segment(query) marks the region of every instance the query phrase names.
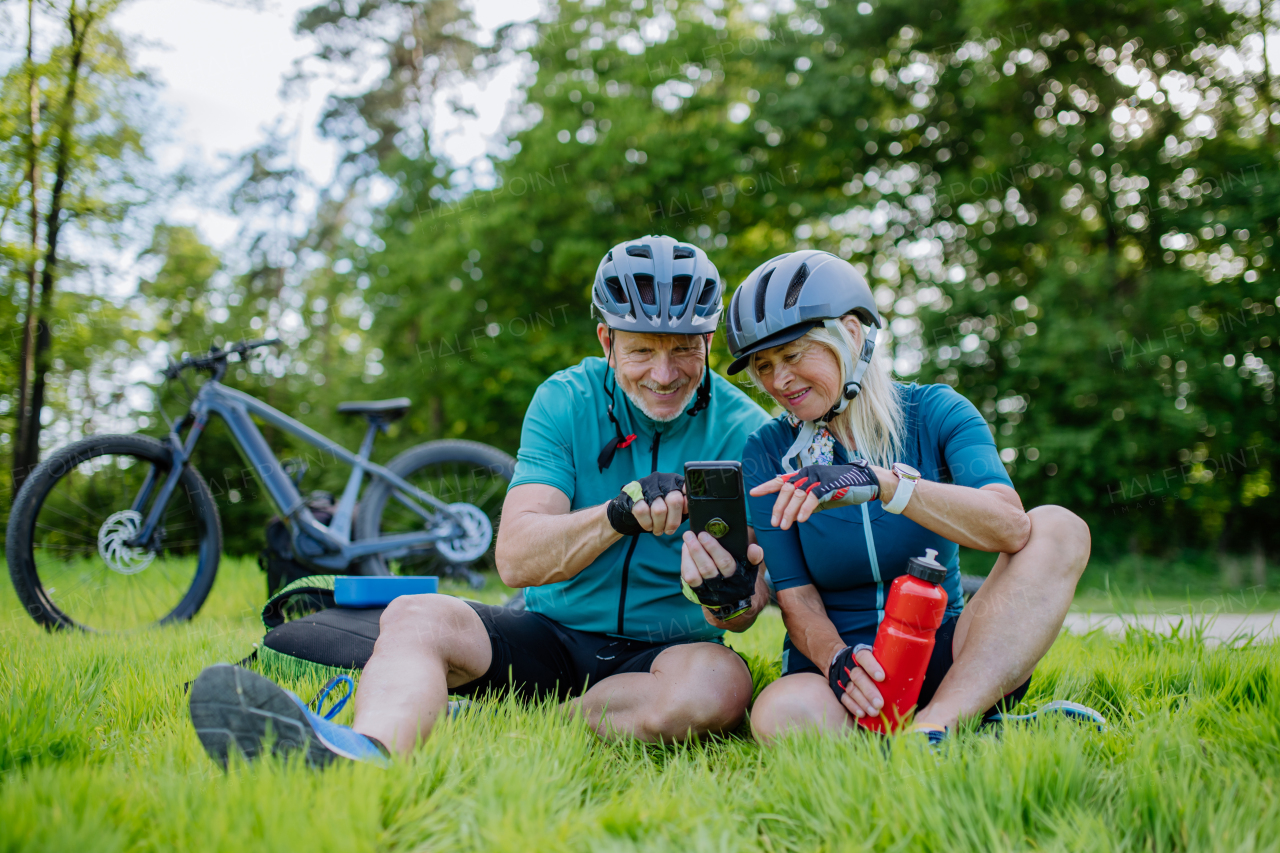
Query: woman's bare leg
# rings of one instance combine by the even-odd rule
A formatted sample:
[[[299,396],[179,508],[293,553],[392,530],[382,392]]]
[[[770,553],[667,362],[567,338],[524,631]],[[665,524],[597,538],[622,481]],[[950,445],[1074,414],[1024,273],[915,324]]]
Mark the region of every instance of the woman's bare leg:
[[[953,727],[960,717],[982,713],[1026,679],[1057,638],[1091,551],[1088,525],[1072,512],[1057,506],[1041,506],[1028,512],[1032,523],[1031,536],[1021,552],[1001,555],[987,579],[959,617],[953,643],[954,663],[928,705],[917,713],[915,723]]]
[[[798,673],[783,677],[767,686],[757,699],[750,715],[752,727],[757,739],[767,744],[775,738],[793,733],[811,730],[829,734],[843,734],[856,727],[855,721],[835,697],[826,678],[814,673]]]

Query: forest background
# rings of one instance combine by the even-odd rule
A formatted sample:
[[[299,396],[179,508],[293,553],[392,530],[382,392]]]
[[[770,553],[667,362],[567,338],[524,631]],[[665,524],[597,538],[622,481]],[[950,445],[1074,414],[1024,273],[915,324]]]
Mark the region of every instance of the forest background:
[[[227,380],[353,447],[360,427],[335,415],[337,401],[408,395],[415,408],[377,449],[380,459],[418,441],[462,436],[516,452],[523,410],[543,378],[597,351],[587,301],[597,263],[614,242],[658,232],[702,245],[732,288],[755,266],[778,252],[819,247],[851,260],[870,280],[888,327],[879,346],[903,381],[950,383],[980,407],[1026,505],[1061,503],[1089,520],[1099,561],[1144,557],[1149,565],[1194,564],[1228,587],[1261,582],[1280,548],[1275,498],[1278,437],[1275,380],[1280,294],[1280,109],[1274,77],[1280,4],[1268,2],[1012,2],[1008,0],[742,3],[734,0],[549,3],[540,20],[504,27],[489,39],[455,0],[350,0],[320,4],[300,15],[295,26],[315,43],[314,63],[362,84],[330,99],[319,129],[344,152],[331,183],[316,187],[290,157],[289,138],[276,134],[211,179],[156,168],[156,83],[133,63],[133,47],[112,28],[117,0],[8,0],[0,14],[27,55],[4,70],[0,123],[0,513],[7,514],[13,486],[48,451],[86,433],[163,430],[183,396],[155,379],[166,358],[246,338],[283,337],[277,351],[234,367]],[[433,156],[429,128],[434,93],[512,63],[527,71],[489,176]],[[202,440],[197,463],[216,490],[230,553],[255,553],[272,510],[219,425]],[[192,227],[165,221],[166,204],[183,192],[214,198],[241,226],[233,246],[217,251]],[[103,286],[122,250],[140,245],[145,276],[125,299]],[[312,459],[306,486],[335,489],[347,472]],[[719,335],[710,362],[723,372],[729,358]],[[268,432],[282,456],[304,455]],[[300,217],[305,194],[321,199]]]

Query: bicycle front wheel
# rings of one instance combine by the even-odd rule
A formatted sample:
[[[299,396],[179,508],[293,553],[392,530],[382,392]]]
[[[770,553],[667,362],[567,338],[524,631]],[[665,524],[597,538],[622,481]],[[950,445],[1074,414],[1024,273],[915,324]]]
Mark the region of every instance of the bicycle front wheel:
[[[95,436],[69,445],[43,462],[31,473],[15,500],[8,525],[6,549],[10,573],[20,599],[33,619],[49,628],[77,628],[98,631],[131,631],[151,625],[191,619],[203,604],[214,582],[221,551],[221,532],[216,507],[208,487],[196,469],[187,465],[162,514],[157,537],[148,549],[125,545],[141,528],[172,467],[171,452],[164,444],[143,435]]]

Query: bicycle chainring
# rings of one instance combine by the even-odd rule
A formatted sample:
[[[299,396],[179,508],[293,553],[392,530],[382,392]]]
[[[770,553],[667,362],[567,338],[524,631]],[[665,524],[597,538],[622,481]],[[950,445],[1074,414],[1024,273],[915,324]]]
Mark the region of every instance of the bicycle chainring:
[[[464,529],[463,535],[452,539],[442,539],[435,544],[437,552],[452,563],[471,563],[483,556],[491,545],[493,534],[492,525],[487,515],[477,507],[471,504],[459,502],[448,505],[449,509]]]
[[[123,510],[110,515],[98,530],[98,551],[101,558],[111,570],[123,575],[137,574],[147,568],[153,561],[156,555],[154,551],[126,545],[126,542],[136,536],[143,523],[141,514],[133,510]]]

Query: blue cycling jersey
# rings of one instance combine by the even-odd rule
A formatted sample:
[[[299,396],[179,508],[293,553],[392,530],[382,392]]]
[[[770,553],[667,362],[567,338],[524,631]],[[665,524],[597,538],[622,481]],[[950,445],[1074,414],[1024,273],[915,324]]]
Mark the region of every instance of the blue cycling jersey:
[[[608,398],[603,388],[607,362],[596,356],[549,377],[536,391],[525,417],[512,487],[536,482],[557,488],[569,498],[573,511],[610,502],[625,484],[658,471],[682,474],[685,461],[739,460],[748,435],[769,420],[767,414],[746,395],[713,372],[710,407],[693,417],[682,414],[669,423],[656,423],[634,408],[620,389],[614,391],[615,411],[624,434],[638,436],[626,447],[618,450],[611,466],[600,472],[596,461],[603,445],[616,434],[607,416]],[[569,628],[651,642],[717,638],[724,633],[705,622],[701,609],[682,596],[679,577],[681,536],[688,529],[687,520],[674,535],[656,537],[647,533],[624,538],[607,549],[579,574],[569,580],[524,590],[527,609],[544,615]]]
[[[875,567],[869,552],[861,505],[825,510],[786,531],[768,526],[775,495],[748,499],[759,542],[774,583],[779,590],[810,584],[816,587],[837,630],[848,644],[873,643],[891,581],[906,572],[908,558],[924,555],[927,548],[938,550],[938,561],[949,568],[943,586],[948,595],[947,619],[960,613],[963,606],[957,545],[904,516],[886,512],[878,499],[867,504],[876,557]],[[999,457],[988,424],[973,404],[947,385],[899,384],[905,415],[905,442],[899,461],[918,469],[924,479],[976,488],[991,484],[1013,485]],[[785,471],[780,460],[797,436],[797,429],[779,417],[755,432],[747,442],[742,461],[748,489]],[[833,464],[847,464],[849,455],[837,439]],[[796,669],[797,654],[788,643],[791,670]]]

